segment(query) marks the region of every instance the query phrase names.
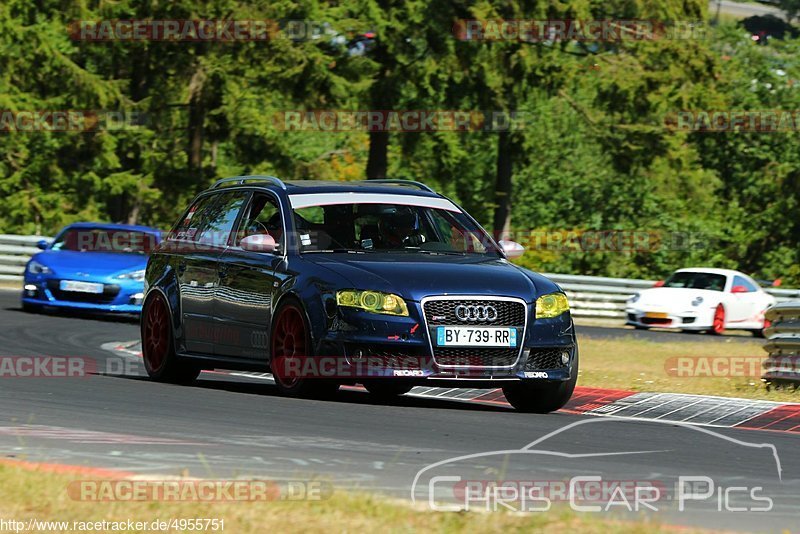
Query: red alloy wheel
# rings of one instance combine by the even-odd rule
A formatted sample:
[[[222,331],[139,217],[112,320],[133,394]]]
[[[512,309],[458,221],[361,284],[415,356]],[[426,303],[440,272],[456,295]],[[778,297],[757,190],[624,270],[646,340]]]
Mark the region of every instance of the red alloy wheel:
[[[157,294],[152,298],[147,307],[147,311],[144,323],[143,357],[146,363],[152,372],[158,372],[163,366],[168,354],[170,338],[170,326],[167,307],[163,297]]]
[[[272,348],[273,376],[286,388],[292,388],[299,382],[299,377],[287,377],[286,369],[290,368],[290,362],[294,359],[298,359],[302,362],[307,353],[307,334],[301,310],[293,304],[288,304],[281,309],[275,324],[272,339]]]
[[[712,329],[715,334],[722,334],[725,328],[725,311],[723,305],[719,304],[715,310],[714,314],[713,321]]]

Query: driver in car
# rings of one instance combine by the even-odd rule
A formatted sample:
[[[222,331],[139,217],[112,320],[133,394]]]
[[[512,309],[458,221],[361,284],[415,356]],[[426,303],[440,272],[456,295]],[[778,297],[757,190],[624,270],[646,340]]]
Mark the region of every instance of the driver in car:
[[[410,209],[403,209],[386,214],[380,218],[378,224],[381,238],[377,248],[391,249],[409,247],[417,247],[426,241],[425,236],[420,231],[420,221],[417,213]]]

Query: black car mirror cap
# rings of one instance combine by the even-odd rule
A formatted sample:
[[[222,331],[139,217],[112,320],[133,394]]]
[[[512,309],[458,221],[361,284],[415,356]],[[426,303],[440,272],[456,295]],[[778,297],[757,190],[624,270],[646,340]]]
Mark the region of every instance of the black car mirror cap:
[[[239,244],[242,249],[246,251],[264,253],[271,253],[275,251],[277,247],[276,246],[275,240],[270,234],[256,234],[245,237],[241,240]]]
[[[508,240],[502,240],[498,242],[498,244],[508,258],[515,258],[519,257],[523,255],[525,251],[524,247],[520,244],[516,242]]]

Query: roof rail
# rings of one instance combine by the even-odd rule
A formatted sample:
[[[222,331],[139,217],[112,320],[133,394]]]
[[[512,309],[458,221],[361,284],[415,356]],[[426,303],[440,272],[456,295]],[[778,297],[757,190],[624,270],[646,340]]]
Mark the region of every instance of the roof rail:
[[[420,182],[416,181],[400,179],[371,179],[366,181],[369,183],[382,184],[389,184],[404,185],[418,188],[418,189],[433,193],[437,193],[433,189],[426,185]]]
[[[254,176],[241,176],[221,179],[215,182],[211,189],[215,189],[227,183],[234,183],[243,184],[248,181],[259,181],[268,182],[281,188],[282,189],[286,190],[286,186],[285,183],[276,177],[272,176],[252,175]]]

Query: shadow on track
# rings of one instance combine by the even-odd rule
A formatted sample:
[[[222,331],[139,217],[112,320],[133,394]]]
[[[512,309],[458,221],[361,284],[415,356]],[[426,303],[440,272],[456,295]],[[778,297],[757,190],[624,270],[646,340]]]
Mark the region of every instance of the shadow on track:
[[[233,377],[221,379],[200,376],[194,384],[184,386],[169,384],[158,384],[165,387],[178,388],[208,389],[246,395],[253,395],[263,397],[272,397],[300,402],[319,402],[416,408],[431,408],[464,410],[486,412],[514,412],[511,408],[474,403],[402,395],[385,401],[376,399],[366,392],[341,389],[332,396],[316,399],[293,398],[281,395],[273,384],[266,383],[262,381],[244,380],[237,380]],[[147,377],[111,374],[99,374],[106,377],[147,382],[151,382]]]

